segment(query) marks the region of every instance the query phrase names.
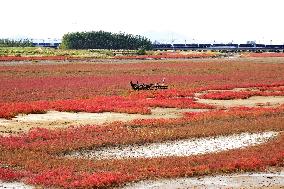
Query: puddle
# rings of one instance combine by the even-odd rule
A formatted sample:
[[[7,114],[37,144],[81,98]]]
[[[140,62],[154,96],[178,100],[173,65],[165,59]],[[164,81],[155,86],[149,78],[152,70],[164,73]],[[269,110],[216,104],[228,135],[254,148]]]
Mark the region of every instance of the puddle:
[[[284,184],[284,172],[270,173],[263,172],[261,173],[252,173],[236,174],[224,175],[210,176],[187,178],[168,179],[164,179],[153,181],[143,181],[132,184],[128,184],[122,189],[187,189],[191,188],[200,189],[212,189],[219,188],[223,189],[232,188],[283,188]]]
[[[277,106],[283,104],[284,104],[284,97],[282,96],[255,96],[245,99],[224,100],[203,99],[197,99],[197,102],[206,104],[218,106],[223,107],[235,107],[242,106],[249,107],[268,106]]]
[[[37,114],[19,115],[12,119],[13,120],[0,119],[0,134],[16,134],[29,131],[32,128],[39,127],[51,129],[58,128],[62,128],[67,127],[71,125],[94,125],[114,122],[121,121],[125,122],[130,121],[137,119],[155,119],[162,118],[167,119],[174,118],[178,118],[182,117],[184,112],[201,112],[208,111],[208,109],[189,109],[167,108],[153,108],[151,110],[152,114],[148,115],[135,114],[117,113],[112,112],[96,113],[90,113],[82,112],[76,113],[66,112],[50,111],[44,114]]]
[[[274,137],[279,133],[275,132],[265,132],[263,133],[256,133],[252,134],[248,133],[237,134],[226,136],[211,137],[192,139],[165,142],[163,143],[156,143],[141,145],[130,145],[114,147],[103,148],[98,150],[89,150],[73,152],[65,156],[70,157],[105,159],[112,159],[135,158],[149,158],[169,156],[188,156],[216,152],[244,147],[259,144],[265,142],[270,139]]]

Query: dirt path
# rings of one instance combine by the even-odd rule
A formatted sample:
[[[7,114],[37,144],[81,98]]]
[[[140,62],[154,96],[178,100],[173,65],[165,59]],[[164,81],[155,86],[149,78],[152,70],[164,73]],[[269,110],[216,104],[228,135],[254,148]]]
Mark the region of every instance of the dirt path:
[[[133,60],[127,59],[129,60],[109,59],[100,59],[96,58],[92,59],[70,60],[59,61],[53,60],[41,60],[34,62],[36,61],[1,61],[0,64],[3,65],[10,65],[35,64],[39,65],[42,64],[46,65],[47,64],[69,64],[76,63],[81,62],[79,63],[94,64],[127,64],[131,63],[131,64],[135,63],[139,64],[144,63],[157,63],[174,62],[178,61],[189,62],[221,62],[219,61],[226,62],[232,62],[230,63],[239,62],[249,62],[253,63],[270,64],[283,64],[284,62],[284,57],[239,57],[239,55],[235,56],[215,58],[204,58],[182,59],[177,59],[149,60],[139,60],[131,59]]]
[[[21,133],[26,132],[33,128],[39,127],[51,129],[60,128],[64,128],[72,125],[75,126],[85,125],[100,124],[109,123],[117,121],[125,121],[123,122],[131,121],[137,119],[154,119],[163,118],[165,119],[182,117],[184,112],[196,112],[209,111],[205,109],[188,109],[166,108],[155,108],[151,110],[152,114],[148,115],[135,114],[117,113],[112,112],[96,113],[88,113],[82,112],[78,113],[64,112],[50,111],[45,114],[37,114],[19,115],[11,120],[0,119],[0,135],[18,134]]]
[[[226,136],[199,138],[159,143],[155,143],[139,145],[131,145],[112,147],[103,148],[98,150],[88,150],[72,152],[65,156],[69,157],[74,158],[114,159],[135,158],[150,158],[170,156],[189,156],[193,155],[210,153],[239,148],[260,144],[264,142],[277,136],[278,132],[265,132],[263,133],[256,133],[252,134],[248,133],[237,134]]]
[[[279,189],[284,187],[284,171],[276,172],[272,173],[268,172],[250,173],[236,174],[224,175],[208,176],[200,177],[171,179],[167,179],[152,181],[144,181],[132,184],[127,185],[122,189],[188,189],[192,188],[197,189],[213,189],[217,188],[221,189],[236,188],[268,188]]]

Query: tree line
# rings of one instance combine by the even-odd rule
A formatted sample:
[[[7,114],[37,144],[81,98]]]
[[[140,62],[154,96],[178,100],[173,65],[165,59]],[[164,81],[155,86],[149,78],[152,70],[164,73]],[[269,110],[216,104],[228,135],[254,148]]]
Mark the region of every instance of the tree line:
[[[61,48],[66,49],[143,49],[147,50],[151,49],[152,45],[150,40],[145,37],[139,35],[135,35],[123,33],[114,33],[102,31],[92,31],[90,32],[77,32],[65,34],[62,39]]]
[[[0,39],[0,47],[32,47],[33,45],[32,41],[28,40],[29,39],[18,40],[4,39]]]

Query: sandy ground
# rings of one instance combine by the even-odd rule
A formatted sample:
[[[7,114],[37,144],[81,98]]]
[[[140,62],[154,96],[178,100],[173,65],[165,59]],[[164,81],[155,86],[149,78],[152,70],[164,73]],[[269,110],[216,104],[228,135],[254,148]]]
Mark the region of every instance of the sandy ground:
[[[30,186],[20,182],[1,182],[0,180],[0,189],[31,189],[35,187]]]
[[[82,112],[78,113],[64,112],[50,111],[45,114],[37,114],[19,115],[11,120],[0,119],[0,134],[2,135],[17,134],[21,133],[26,132],[33,128],[39,127],[51,129],[58,128],[64,128],[72,125],[75,126],[84,125],[101,124],[113,122],[118,121],[131,121],[137,119],[150,119],[165,118],[165,119],[182,117],[184,112],[198,112],[209,111],[205,109],[188,109],[166,108],[153,108],[151,110],[152,114],[148,115],[135,114],[117,113],[112,112],[96,113],[90,113]]]
[[[77,152],[67,155],[67,157],[74,158],[95,158],[99,159],[110,158],[132,158],[168,156],[184,156],[216,152],[237,148],[260,144],[269,140],[276,136],[276,132],[255,133],[255,134],[244,133],[236,135],[203,138],[197,139],[185,140],[143,145],[142,146],[134,145],[100,149],[96,151],[85,151]],[[198,177],[167,179],[142,181],[135,183],[130,183],[121,189],[171,189],[200,188],[204,189],[211,188],[265,188],[271,188],[275,189],[284,188],[284,170],[279,171],[252,173],[241,173],[237,174],[221,175]]]
[[[49,60],[29,61],[7,61],[9,62],[4,61],[0,62],[2,66],[3,65],[7,65],[7,66],[11,65],[34,64],[32,65],[49,64],[65,64],[76,63],[80,62],[81,63],[102,64],[122,64],[145,63],[149,62],[162,63],[169,62],[183,61],[184,62],[221,62],[219,61],[226,62],[232,62],[230,63],[239,62],[249,62],[254,63],[275,64],[280,64],[284,63],[284,57],[240,57],[239,55],[235,55],[235,56],[226,57],[214,58],[204,58],[182,59],[173,59],[151,60],[133,60],[105,59],[95,59],[97,58],[91,59],[74,60],[56,61]]]
[[[188,109],[166,108],[151,108],[152,114],[148,115],[135,114],[117,113],[112,112],[96,113],[90,113],[82,112],[78,113],[64,112],[50,111],[45,114],[37,114],[19,115],[11,120],[1,119],[0,117],[0,134],[5,136],[13,134],[18,134],[26,132],[33,128],[40,127],[49,129],[60,128],[65,128],[72,125],[73,126],[89,125],[109,123],[117,121],[131,121],[137,119],[154,119],[163,118],[167,119],[172,118],[181,118],[184,112],[196,112],[209,111],[205,109]],[[256,107],[260,106],[263,107],[271,107],[278,106],[284,103],[284,96],[254,96],[247,99],[223,100],[201,99],[197,97],[202,93],[197,93],[196,101],[201,103],[214,105],[218,108],[224,108],[243,106],[252,107]],[[248,89],[238,88],[232,90],[236,91],[246,90]]]
[[[154,180],[142,181],[135,183],[130,183],[119,189],[188,189],[192,188],[197,189],[213,189],[217,188],[221,189],[236,188],[236,189],[243,188],[249,188],[254,189],[258,188],[283,189],[284,187],[284,170],[277,172],[270,172],[248,173],[222,175],[208,176],[184,178],[168,179]],[[18,182],[0,182],[0,189],[32,189],[35,187]]]
[[[208,93],[215,92],[225,92],[229,91],[231,92],[252,91],[257,91],[255,92],[261,91],[257,88],[252,87],[250,88],[236,88],[229,90],[210,90],[204,91],[197,93],[195,93],[195,98],[197,102],[207,104],[213,105],[219,107],[224,107],[226,108],[243,106],[248,107],[271,107],[278,106],[284,104],[284,96],[253,96],[249,98],[245,99],[222,100],[206,99],[201,99],[200,96],[201,96]]]
[[[185,178],[171,179],[167,179],[152,181],[142,181],[137,183],[131,184],[126,185],[123,189],[187,189],[191,188],[198,189],[212,189],[219,188],[223,189],[234,188],[267,188],[276,189],[284,188],[284,171],[280,171],[282,172],[268,173],[270,172],[252,173],[235,174],[225,175],[207,176],[201,177]]]
[[[84,158],[107,159],[113,159],[136,158],[149,158],[169,156],[188,156],[200,154],[212,153],[227,150],[239,148],[260,144],[276,136],[277,136],[277,132],[265,132],[263,133],[256,133],[252,134],[248,133],[237,134],[226,136],[199,138],[159,143],[146,144],[140,145],[130,145],[104,148],[84,151],[79,151],[73,152],[65,156],[71,158]]]
[[[141,146],[133,145],[100,149],[95,151],[88,151],[74,152],[66,156],[73,158],[93,158],[97,159],[114,158],[131,158],[171,156],[188,156],[192,155],[216,152],[260,144],[276,136],[276,132],[267,132],[265,133],[251,134],[245,133],[237,135],[213,137],[168,142],[151,144],[146,144]],[[131,121],[137,119],[177,118],[182,117],[184,112],[200,112],[209,110],[197,109],[158,108],[154,108],[151,115],[129,114],[108,112],[102,113],[84,113],[86,112],[76,113],[51,111],[45,114],[39,114],[19,115],[11,120],[0,119],[0,135],[4,135],[17,134],[29,131],[31,129],[37,127],[49,128],[50,129],[67,127],[72,125],[77,126],[95,124],[103,124],[118,121]],[[284,171],[276,173],[251,173],[223,175],[188,178],[168,179],[153,181],[144,181],[132,184],[129,184],[124,187],[128,189],[135,188],[229,188],[284,188]],[[214,105],[218,107],[230,107],[245,106],[250,107],[265,106],[269,107],[284,104],[284,97],[273,97],[255,96],[247,99],[225,100],[220,100],[202,99],[198,98],[202,93],[196,95],[197,102]],[[18,182],[9,183],[0,181],[0,188],[13,189],[11,188],[29,189],[34,187]],[[237,88],[230,91],[258,90],[253,88]],[[204,91],[203,94],[207,92],[216,92],[219,90],[213,90],[209,91]]]
[[[220,107],[236,107],[240,106],[253,107],[262,106],[260,107],[267,106],[265,107],[272,106],[278,106],[282,104],[284,104],[284,97],[282,96],[254,96],[247,99],[243,99],[225,100],[221,100],[203,99],[197,99],[197,102],[213,105]]]

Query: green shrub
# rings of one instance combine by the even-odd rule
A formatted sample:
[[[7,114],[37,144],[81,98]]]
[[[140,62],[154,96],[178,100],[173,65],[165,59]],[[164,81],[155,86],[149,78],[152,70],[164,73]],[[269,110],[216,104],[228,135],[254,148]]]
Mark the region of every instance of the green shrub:
[[[140,55],[146,55],[146,50],[143,48],[141,48],[137,50],[137,54]]]

